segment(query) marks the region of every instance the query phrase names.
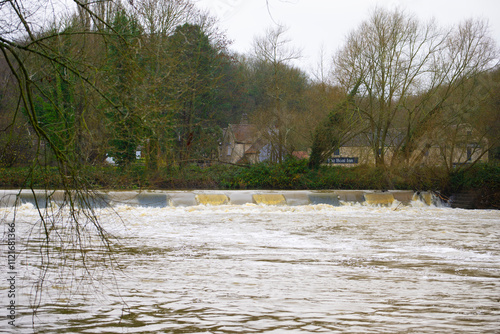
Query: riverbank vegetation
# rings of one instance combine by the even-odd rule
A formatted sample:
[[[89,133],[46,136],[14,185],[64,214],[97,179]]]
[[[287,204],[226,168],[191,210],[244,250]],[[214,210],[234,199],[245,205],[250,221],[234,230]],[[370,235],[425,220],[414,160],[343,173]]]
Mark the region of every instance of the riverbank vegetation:
[[[289,190],[329,190],[334,189],[395,190],[434,191],[439,192],[445,199],[456,193],[480,190],[483,194],[484,207],[500,208],[500,164],[478,164],[468,169],[458,169],[450,172],[442,167],[422,167],[386,170],[374,166],[340,167],[323,166],[317,169],[309,168],[308,161],[289,158],[282,163],[274,164],[268,162],[242,166],[218,164],[207,167],[201,167],[195,164],[179,167],[161,169],[154,173],[150,173],[145,166],[139,164],[125,168],[113,166],[97,167],[88,166],[80,170],[79,177],[94,189],[107,190],[135,190],[139,191],[156,190],[187,190],[206,189],[229,190],[262,189]],[[1,169],[0,188],[22,188],[26,187],[60,189],[63,183],[56,168],[34,171],[27,168]],[[34,177],[29,173],[35,173]]]

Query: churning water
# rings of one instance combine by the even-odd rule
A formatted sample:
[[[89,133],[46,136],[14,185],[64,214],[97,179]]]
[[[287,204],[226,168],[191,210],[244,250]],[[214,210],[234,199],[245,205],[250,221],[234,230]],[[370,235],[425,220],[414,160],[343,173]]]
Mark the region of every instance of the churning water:
[[[32,332],[32,320],[38,333],[388,333],[500,333],[500,211],[478,211],[422,206],[374,207],[357,205],[335,207],[326,205],[284,206],[237,205],[148,208],[117,207],[118,218],[108,210],[99,211],[104,227],[118,237],[115,269],[92,273],[96,281],[91,289],[83,289],[84,281],[74,280],[73,286],[60,285],[61,275],[46,275],[45,292],[35,317],[25,308],[39,275],[28,255],[37,250],[21,246],[38,214],[31,205],[25,205],[18,210],[16,218],[18,249],[18,307],[15,332]],[[6,300],[8,288],[3,280],[0,300]],[[2,316],[0,328],[10,329],[7,320]],[[6,301],[2,305],[4,315]]]

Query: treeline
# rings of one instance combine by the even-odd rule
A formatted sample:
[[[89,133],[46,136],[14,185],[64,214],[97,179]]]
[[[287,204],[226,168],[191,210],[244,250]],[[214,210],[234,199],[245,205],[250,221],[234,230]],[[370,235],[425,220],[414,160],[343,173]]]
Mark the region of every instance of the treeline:
[[[312,77],[293,65],[300,57],[300,52],[292,47],[283,27],[271,28],[255,40],[253,53],[243,55],[232,53],[225,37],[218,29],[216,19],[201,11],[189,0],[138,0],[131,2],[107,1],[75,1],[75,12],[35,26],[25,18],[40,15],[41,6],[27,2],[9,2],[1,7],[5,13],[0,41],[0,165],[4,167],[27,166],[56,166],[70,186],[84,167],[106,165],[106,158],[112,158],[123,170],[142,169],[150,175],[198,162],[214,162],[218,160],[223,128],[247,116],[261,131],[270,148],[270,163],[281,163],[295,151],[308,151],[311,155],[308,168],[317,169],[334,151],[354,138],[361,137],[372,152],[376,166],[384,171],[386,180],[391,170],[417,167],[430,146],[439,146],[443,154],[441,163],[449,174],[454,168],[453,152],[474,141],[473,151],[481,149],[480,159],[486,153],[493,161],[499,157],[500,125],[500,71],[497,67],[498,51],[483,21],[470,20],[444,31],[433,23],[424,23],[402,11],[375,10],[370,17],[348,36],[345,44],[333,57],[332,71],[323,71]]]
[[[132,4],[107,1],[83,4],[69,17],[60,19],[37,31],[27,29],[26,35],[16,36],[10,41],[3,41],[0,59],[0,71],[2,79],[0,107],[2,111],[0,163],[4,166],[16,166],[37,161],[42,164],[56,164],[61,158],[83,165],[103,164],[108,156],[120,166],[127,166],[136,162],[136,152],[140,150],[149,171],[156,171],[159,166],[183,165],[198,160],[217,161],[222,131],[230,122],[240,122],[242,115],[250,115],[253,121],[266,117],[265,112],[279,99],[283,108],[291,109],[303,118],[309,117],[306,100],[313,100],[317,89],[304,72],[279,61],[272,63],[258,57],[238,55],[230,52],[225,38],[217,29],[215,19],[196,9],[190,1],[158,1],[140,0]],[[279,87],[280,93],[270,96],[271,87],[278,79],[288,85]],[[294,145],[301,148],[307,147],[307,138],[296,137]],[[16,76],[18,71],[24,72],[25,78]],[[26,101],[18,100],[25,95]]]
[[[48,27],[35,32],[28,28],[28,34],[15,41],[17,50],[6,44],[1,71],[6,74],[2,93],[3,128],[17,126],[17,131],[11,130],[10,143],[17,143],[17,150],[6,149],[1,156],[4,165],[13,165],[40,158],[40,150],[47,149],[43,163],[54,163],[61,158],[81,164],[102,164],[109,155],[122,167],[136,161],[136,150],[142,150],[146,157],[148,166],[154,170],[160,162],[189,160],[193,156],[212,154],[214,141],[227,111],[214,106],[222,98],[223,79],[232,68],[233,63],[224,49],[224,41],[217,33],[212,19],[196,10],[189,1],[136,1],[133,7],[120,2],[103,1],[84,3],[69,17],[55,21]],[[14,74],[20,69],[30,73],[29,78],[16,79]],[[23,105],[17,102],[24,89],[29,98]],[[33,142],[41,135],[41,143]],[[21,62],[16,65],[11,58]]]

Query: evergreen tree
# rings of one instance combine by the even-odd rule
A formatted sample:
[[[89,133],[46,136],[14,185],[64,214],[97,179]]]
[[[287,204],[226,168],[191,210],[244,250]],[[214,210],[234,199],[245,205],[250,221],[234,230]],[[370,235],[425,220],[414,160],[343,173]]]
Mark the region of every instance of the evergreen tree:
[[[199,25],[186,24],[177,27],[168,44],[171,56],[171,61],[176,65],[172,68],[170,95],[174,111],[175,135],[178,146],[178,160],[182,164],[193,158],[199,159],[208,158],[217,151],[217,140],[219,135],[215,126],[217,117],[216,112],[217,90],[221,74],[221,65],[226,59],[219,50],[211,44],[208,36]]]
[[[109,155],[114,158],[117,164],[126,165],[136,160],[136,151],[141,142],[142,119],[139,110],[140,99],[138,87],[141,83],[141,66],[140,39],[142,32],[141,26],[135,18],[128,15],[124,9],[119,9],[116,13],[111,26],[115,33],[108,48],[108,73],[107,84],[110,91],[110,98],[114,105],[106,114],[111,134]]]

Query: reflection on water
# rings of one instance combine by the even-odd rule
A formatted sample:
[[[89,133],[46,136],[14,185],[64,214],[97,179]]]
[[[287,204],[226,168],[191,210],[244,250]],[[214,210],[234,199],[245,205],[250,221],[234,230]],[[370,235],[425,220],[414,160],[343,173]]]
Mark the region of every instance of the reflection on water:
[[[326,205],[291,207],[248,206],[236,206],[169,208],[117,208],[123,223],[106,211],[102,212],[105,227],[121,239],[116,256],[119,270],[98,280],[98,291],[79,289],[85,293],[71,294],[75,290],[57,284],[57,277],[49,277],[48,292],[35,318],[38,333],[314,333],[356,332],[371,333],[405,332],[442,333],[496,332],[500,326],[500,211],[470,211],[446,208],[401,206],[388,208],[353,206],[334,207]],[[17,215],[18,238],[22,240],[23,226],[37,217],[33,208],[23,207]],[[23,293],[29,294],[31,281],[37,277],[30,265],[24,267]],[[25,311],[20,312],[18,332],[31,332],[31,316]],[[112,277],[116,279],[119,289],[114,286]]]

